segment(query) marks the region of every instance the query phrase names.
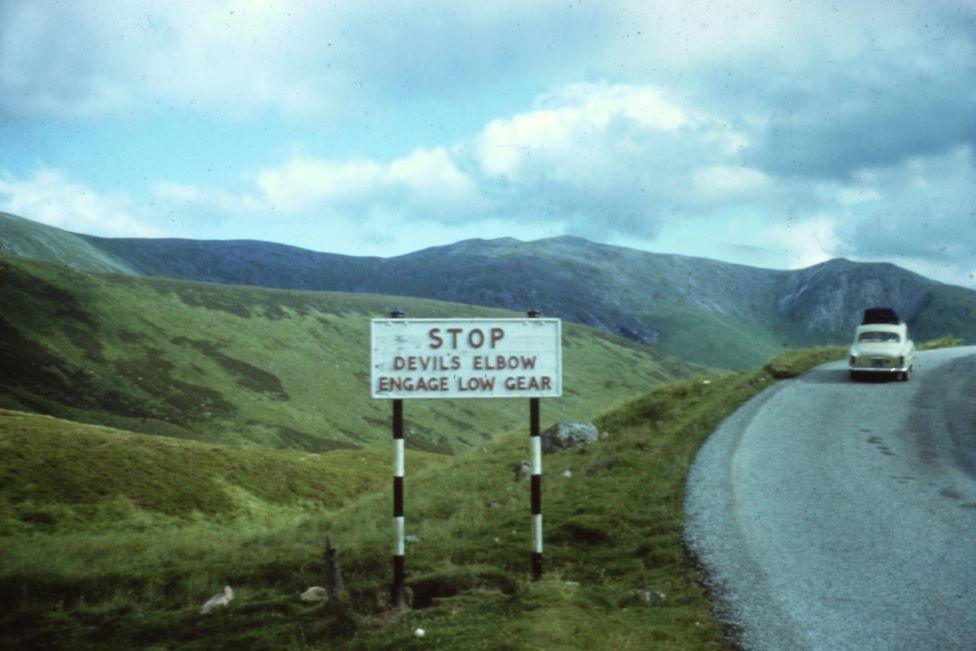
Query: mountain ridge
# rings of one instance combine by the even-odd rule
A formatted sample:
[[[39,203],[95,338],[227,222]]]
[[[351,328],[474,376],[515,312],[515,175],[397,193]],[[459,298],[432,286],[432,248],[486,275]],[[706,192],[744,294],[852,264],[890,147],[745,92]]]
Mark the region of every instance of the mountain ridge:
[[[756,367],[785,347],[845,343],[865,306],[888,305],[900,312],[920,339],[932,339],[948,334],[976,340],[976,292],[938,282],[888,263],[862,263],[839,258],[798,270],[769,269],[675,254],[653,253],[563,235],[524,243],[513,238],[471,239],[391,257],[361,257],[311,251],[297,247],[251,240],[216,240],[105,238],[72,234],[86,246],[68,250],[99,254],[92,264],[111,260],[119,272],[190,280],[302,290],[402,295],[520,311],[531,308],[570,321],[607,330],[695,363],[737,370]],[[6,221],[0,219],[0,243],[6,239]],[[84,260],[75,260],[75,266],[84,268]]]

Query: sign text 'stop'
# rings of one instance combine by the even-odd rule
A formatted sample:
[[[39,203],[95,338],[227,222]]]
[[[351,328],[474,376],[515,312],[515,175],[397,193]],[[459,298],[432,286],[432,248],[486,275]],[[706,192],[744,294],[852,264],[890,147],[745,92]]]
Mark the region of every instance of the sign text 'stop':
[[[372,398],[426,398],[557,397],[562,395],[561,323],[559,319],[519,318],[515,319],[374,319],[371,324],[372,364]]]

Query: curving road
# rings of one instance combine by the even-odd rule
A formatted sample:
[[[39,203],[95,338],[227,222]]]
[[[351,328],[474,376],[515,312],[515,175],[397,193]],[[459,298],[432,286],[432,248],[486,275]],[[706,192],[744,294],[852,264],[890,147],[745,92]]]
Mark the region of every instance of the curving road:
[[[716,597],[720,616],[736,633],[746,649],[976,649],[976,346],[919,353],[911,382],[850,383],[843,363],[829,364],[766,390],[727,419],[702,447],[690,474],[685,506],[687,543],[701,561]]]

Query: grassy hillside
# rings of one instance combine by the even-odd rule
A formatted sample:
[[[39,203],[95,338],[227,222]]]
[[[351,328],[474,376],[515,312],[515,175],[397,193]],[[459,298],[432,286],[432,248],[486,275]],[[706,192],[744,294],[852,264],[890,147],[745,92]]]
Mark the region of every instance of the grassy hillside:
[[[769,331],[750,327],[740,322],[701,310],[689,310],[676,308],[663,315],[653,316],[655,323],[660,325],[662,334],[655,347],[663,351],[669,351],[673,354],[680,354],[682,358],[689,362],[715,366],[720,368],[737,369],[749,368],[755,365],[757,359],[768,359],[784,351],[784,345]]]
[[[389,482],[388,453],[375,450],[339,450],[323,454],[214,445],[80,424],[47,416],[0,409],[0,537],[36,533],[76,533],[80,531],[139,531],[192,524],[196,522],[229,523],[239,519],[255,522],[281,522],[319,510],[334,509]],[[407,461],[412,468],[423,468],[443,456],[410,451]]]
[[[920,341],[948,333],[960,336],[967,341],[976,341],[974,334],[976,327],[976,305],[972,299],[971,292],[963,288],[944,285],[938,287],[928,296],[918,317],[910,324],[913,336]]]
[[[28,220],[11,214],[0,212],[0,254],[14,255],[42,261],[54,262],[83,270],[127,273],[132,274],[137,273],[132,266],[105,249],[90,242],[83,237],[67,231]]]
[[[729,368],[754,367],[782,348],[731,337],[720,341],[704,340],[713,348],[683,346],[686,330],[702,330],[700,321],[730,323],[740,330],[756,332],[776,342],[775,299],[787,282],[788,272],[760,269],[683,256],[663,255],[592,243],[579,238],[564,237],[525,243],[510,238],[465,241],[386,259],[331,255],[266,242],[121,239],[86,238],[92,243],[146,275],[263,286],[394,294],[513,309],[532,304],[546,313],[574,322],[596,327],[652,345],[667,354]]]
[[[484,453],[468,452],[423,470],[408,464],[406,509],[408,533],[415,537],[408,547],[408,580],[414,595],[414,609],[393,612],[382,602],[390,574],[390,498],[386,490],[300,522],[200,521],[142,532],[128,526],[115,531],[62,530],[0,537],[0,646],[125,647],[159,645],[201,649],[223,647],[274,648],[540,648],[729,648],[682,546],[682,508],[685,477],[700,444],[726,414],[773,382],[845,353],[839,348],[790,354],[756,372],[688,379],[664,386],[599,418],[597,424],[609,437],[587,447],[546,456],[544,491],[546,577],[538,584],[528,581],[528,484],[513,480],[512,465],[527,454],[525,430],[491,441]],[[340,603],[306,604],[297,599],[301,590],[323,582],[322,549],[326,535],[335,541],[345,571],[347,595]],[[229,609],[209,618],[198,614],[201,603],[228,582],[237,594]],[[25,444],[25,458],[38,466],[53,454],[53,447]],[[640,600],[637,590],[663,592],[663,599]],[[422,641],[411,634],[419,625],[428,632]],[[43,490],[52,480],[38,477],[36,490]],[[226,449],[230,465],[242,450]]]
[[[140,432],[213,442],[318,451],[385,444],[389,438],[390,403],[369,398],[369,320],[399,306],[413,317],[514,316],[501,311],[415,299],[258,289],[82,272],[58,265],[0,256],[0,407],[35,412]],[[564,327],[564,398],[544,401],[546,417],[569,419],[587,417],[688,371],[688,366],[624,339],[581,326]],[[527,421],[527,401],[411,401],[406,409],[407,443],[412,449],[445,452],[471,447]]]

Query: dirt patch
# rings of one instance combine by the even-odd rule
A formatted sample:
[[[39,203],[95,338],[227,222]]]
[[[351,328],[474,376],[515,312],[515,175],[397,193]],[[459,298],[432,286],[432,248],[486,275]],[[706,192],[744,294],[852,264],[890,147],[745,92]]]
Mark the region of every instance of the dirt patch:
[[[408,584],[413,593],[413,601],[412,605],[414,609],[426,609],[437,605],[437,600],[454,596],[473,589],[491,589],[498,590],[505,594],[515,594],[517,590],[517,584],[509,578],[499,573],[486,572],[477,574],[451,575],[437,575],[420,578]]]
[[[598,526],[581,519],[579,520],[570,520],[562,524],[554,533],[554,539],[559,541],[573,544],[596,545],[601,545],[608,544],[612,539],[610,535]]]

